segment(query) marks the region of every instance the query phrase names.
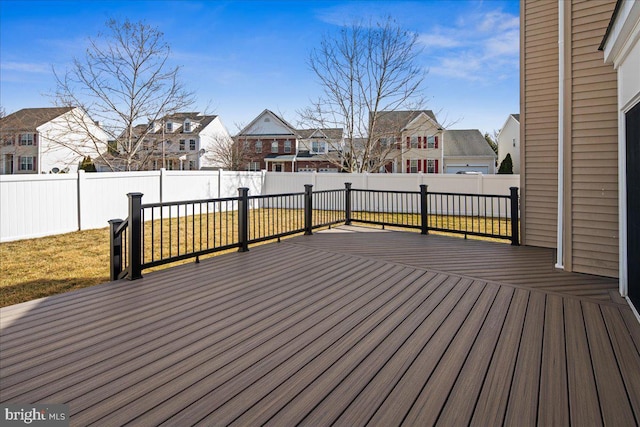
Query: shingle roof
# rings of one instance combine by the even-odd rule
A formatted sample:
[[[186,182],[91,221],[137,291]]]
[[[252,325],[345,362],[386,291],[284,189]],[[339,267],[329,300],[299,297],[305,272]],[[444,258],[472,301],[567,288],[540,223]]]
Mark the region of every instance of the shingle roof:
[[[176,122],[184,122],[185,119],[189,118],[192,123],[199,123],[200,126],[192,127],[192,132],[184,132],[182,125],[177,131],[169,132],[165,132],[165,136],[176,135],[178,134],[195,135],[199,134],[205,127],[218,117],[217,115],[201,115],[197,112],[186,112],[184,113],[177,113],[165,117],[164,119],[166,120],[170,119]],[[141,136],[152,124],[141,124],[134,127],[134,133]],[[161,135],[163,131],[161,127],[155,132],[150,132],[148,134]]]
[[[322,129],[298,129],[297,131],[299,135],[302,139],[309,139],[315,132],[319,131],[323,133],[329,139],[334,140],[338,140],[342,139],[343,135],[343,128],[324,128]]]
[[[382,129],[395,129],[399,131],[404,128],[419,115],[423,113],[435,122],[438,123],[436,118],[432,110],[412,110],[408,111],[384,111],[378,112],[377,126]]]
[[[34,130],[38,127],[72,110],[75,107],[53,107],[49,108],[25,108],[11,114],[1,119],[0,120],[0,127],[3,131],[18,130]]]
[[[443,142],[444,156],[491,156],[496,157],[495,153],[478,129],[471,129],[469,130],[446,130],[443,134]]]
[[[520,122],[520,114],[511,114],[511,116],[513,116],[516,121]]]

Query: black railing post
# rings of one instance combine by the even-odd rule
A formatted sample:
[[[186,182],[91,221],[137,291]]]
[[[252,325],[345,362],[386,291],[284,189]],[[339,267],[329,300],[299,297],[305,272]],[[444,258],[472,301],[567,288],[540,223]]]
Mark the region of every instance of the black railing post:
[[[313,203],[312,189],[313,185],[309,184],[305,184],[305,193],[304,212],[305,230],[304,235],[312,235],[313,219],[312,221]]]
[[[128,193],[129,203],[128,224],[129,233],[130,233],[128,241],[129,269],[128,280],[134,280],[142,278],[141,270],[142,258],[141,260],[142,248],[142,222],[141,201],[143,194],[141,193]]]
[[[345,183],[345,225],[351,225],[351,187],[352,183]]]
[[[420,184],[420,203],[421,225],[421,234],[425,235],[428,234],[428,196],[427,189],[428,191],[428,186],[424,184]]]
[[[117,280],[122,270],[122,237],[119,232],[116,236],[116,231],[124,221],[120,219],[113,219],[108,221],[109,223],[110,245],[110,280],[113,281]]]
[[[519,240],[519,206],[518,187],[510,187],[511,215],[511,245],[518,246],[520,245]]]
[[[238,203],[238,237],[240,245],[238,252],[245,252],[249,250],[248,245],[248,239],[249,209],[248,196],[249,188],[239,188],[238,190],[240,199]]]

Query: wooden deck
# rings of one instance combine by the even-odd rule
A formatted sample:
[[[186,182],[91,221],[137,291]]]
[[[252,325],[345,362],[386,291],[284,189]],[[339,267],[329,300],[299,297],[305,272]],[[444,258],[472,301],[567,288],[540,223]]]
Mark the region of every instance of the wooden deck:
[[[142,280],[115,282],[0,309],[0,402],[5,403],[68,403],[72,425],[294,425],[518,425],[594,425],[635,426],[640,422],[640,324],[628,307],[613,296],[614,281],[554,271],[551,251],[404,232],[363,232],[356,228],[345,228],[251,248],[250,253],[235,253],[146,275]]]

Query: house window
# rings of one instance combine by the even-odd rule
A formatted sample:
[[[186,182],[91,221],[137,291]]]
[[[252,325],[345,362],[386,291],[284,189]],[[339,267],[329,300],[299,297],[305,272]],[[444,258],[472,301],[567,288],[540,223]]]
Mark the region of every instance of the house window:
[[[284,152],[287,153],[291,153],[291,141],[289,140],[285,140],[284,145]]]
[[[191,125],[190,121],[185,121],[184,124],[183,128],[184,132],[191,132]]]
[[[435,136],[432,135],[427,137],[427,148],[435,148]]]
[[[2,141],[2,145],[5,146],[10,146],[14,145],[14,136],[10,136],[12,137],[4,137]]]
[[[278,143],[277,141],[273,141],[271,144],[271,153],[278,153],[279,147],[278,148]]]
[[[243,145],[243,149],[245,150],[249,150],[250,148],[250,142],[248,140],[244,140]]]
[[[189,170],[194,170],[196,169],[196,165],[194,160],[190,160],[189,163]]]
[[[179,142],[179,150],[181,151],[185,151],[185,140],[183,139],[182,138]]]
[[[427,173],[437,173],[436,168],[436,162],[434,159],[430,159],[428,160],[427,161]]]
[[[410,146],[412,148],[418,148],[418,138],[417,136],[413,136],[411,137]]]
[[[171,122],[167,122],[166,125],[166,131],[171,132],[173,129],[173,123]]]
[[[255,142],[255,152],[258,153],[262,153],[262,142],[263,141],[259,140]]]
[[[312,153],[317,154],[322,154],[326,153],[327,143],[324,141],[313,141],[312,144]]]
[[[513,138],[513,147],[516,147],[516,140],[517,139]]]
[[[20,134],[20,140],[19,145],[26,145],[30,146],[34,145],[34,143],[33,134],[29,133],[22,133],[24,134]]]
[[[418,173],[418,160],[410,160],[410,173]]]
[[[393,141],[392,138],[388,138],[384,137],[386,138],[380,138],[380,146],[383,150],[384,149],[388,148]]]
[[[195,151],[196,149],[196,141],[194,139],[190,139],[189,142],[189,150],[191,151]]]
[[[20,161],[19,170],[24,171],[33,171],[34,169],[35,157],[31,156],[22,156],[21,158],[20,156]]]
[[[260,169],[260,163],[258,162],[249,162],[247,165],[247,171],[259,171]]]

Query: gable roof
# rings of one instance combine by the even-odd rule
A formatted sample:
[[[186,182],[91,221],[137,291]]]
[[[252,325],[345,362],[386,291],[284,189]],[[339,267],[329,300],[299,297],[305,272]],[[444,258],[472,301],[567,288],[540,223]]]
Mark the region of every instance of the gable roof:
[[[520,122],[520,114],[511,114],[511,115],[516,121]]]
[[[18,130],[31,130],[35,131],[38,127],[74,109],[76,107],[52,107],[50,108],[25,108],[11,114],[1,119],[0,120],[0,127],[3,131]]]
[[[324,128],[320,129],[298,129],[297,131],[301,139],[306,139],[313,138],[316,133],[320,133],[328,139],[333,140],[341,140],[343,137],[343,128]]]
[[[260,119],[266,115],[270,116],[276,120],[276,123],[278,123],[289,130],[289,133],[282,135],[296,135],[296,129],[290,124],[278,115],[267,109],[265,109],[253,120],[239,132],[236,136],[251,135],[272,135],[272,133],[266,133],[262,134],[254,133],[247,133],[250,129],[256,125]]]
[[[399,131],[407,127],[408,125],[422,114],[426,115],[436,125],[440,126],[432,110],[410,110],[406,111],[382,111],[378,112],[377,124],[380,128],[395,129]]]
[[[182,134],[191,135],[197,135],[208,125],[218,117],[217,115],[202,115],[198,112],[186,112],[182,113],[177,113],[163,117],[163,120],[170,120],[173,122],[183,123],[187,118],[193,123],[197,123],[201,126],[193,127],[191,128],[191,132],[184,132],[182,125],[177,131],[169,132],[165,132],[165,137],[169,137],[172,135],[178,135]],[[153,128],[153,123],[149,123],[145,124],[136,125],[133,130],[135,135],[141,135],[145,133],[152,135],[161,135],[163,132],[161,125],[156,132],[151,131],[147,132],[149,128]]]
[[[443,142],[444,156],[489,156],[496,157],[495,153],[479,130],[475,129],[467,130],[446,130],[443,134]]]

